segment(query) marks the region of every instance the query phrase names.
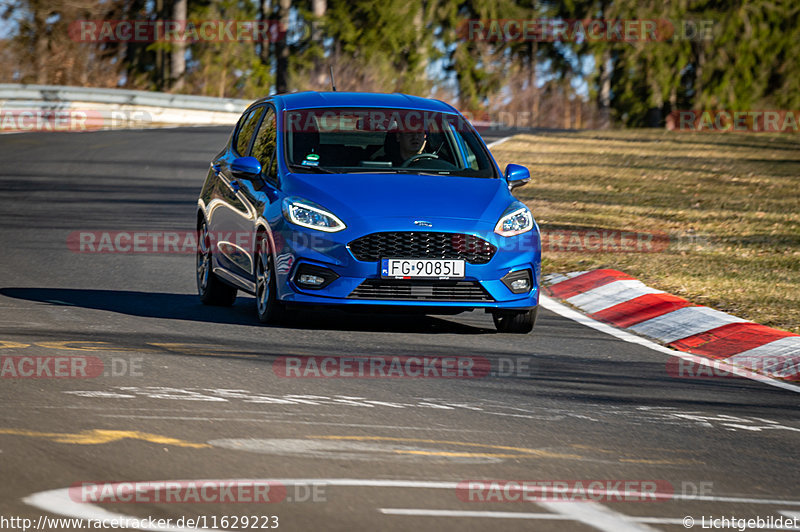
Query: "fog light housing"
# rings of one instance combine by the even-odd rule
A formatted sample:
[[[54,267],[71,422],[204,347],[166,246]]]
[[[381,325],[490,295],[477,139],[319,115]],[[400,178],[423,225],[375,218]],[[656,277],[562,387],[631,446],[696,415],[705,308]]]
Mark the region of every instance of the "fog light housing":
[[[315,275],[307,274],[303,274],[298,277],[298,284],[313,286],[318,286],[322,285],[325,281],[323,277]]]
[[[530,292],[533,287],[532,284],[532,277],[531,270],[528,269],[524,270],[511,272],[505,275],[501,280],[512,293],[519,294]]]
[[[529,289],[529,279],[517,279],[511,282],[511,289],[516,290],[523,291]]]
[[[303,263],[298,266],[294,276],[294,282],[299,288],[316,290],[324,288],[330,284],[340,276],[329,268]]]

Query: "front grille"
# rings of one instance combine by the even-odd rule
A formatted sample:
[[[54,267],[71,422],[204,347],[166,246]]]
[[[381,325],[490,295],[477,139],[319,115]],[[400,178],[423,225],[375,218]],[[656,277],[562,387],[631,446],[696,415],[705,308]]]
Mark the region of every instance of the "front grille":
[[[429,281],[417,280],[366,279],[347,297],[353,299],[393,300],[434,301],[494,301],[491,297],[477,281],[458,281],[436,280]]]
[[[461,259],[471,264],[484,264],[489,262],[496,251],[496,247],[483,239],[470,234],[434,232],[383,232],[370,234],[350,242],[349,247],[356,258],[361,261],[370,262],[377,261],[383,258],[393,258],[416,259],[422,258],[437,259]]]

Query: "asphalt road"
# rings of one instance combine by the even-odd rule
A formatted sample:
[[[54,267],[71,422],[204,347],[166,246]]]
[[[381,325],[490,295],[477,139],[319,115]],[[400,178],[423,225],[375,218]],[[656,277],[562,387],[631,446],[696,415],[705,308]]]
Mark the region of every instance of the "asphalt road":
[[[227,138],[228,128],[186,128],[164,130],[0,135],[0,245],[0,350],[5,370],[0,382],[0,517],[87,515],[86,504],[74,504],[58,490],[80,483],[215,479],[277,479],[287,490],[283,502],[152,502],[98,505],[113,513],[142,517],[217,516],[277,516],[284,530],[628,530],[684,530],[683,517],[692,516],[698,529],[702,518],[787,516],[800,512],[799,394],[744,379],[677,379],[666,372],[667,355],[611,337],[542,309],[534,333],[526,336],[496,334],[489,315],[474,313],[451,317],[368,315],[307,311],[283,328],[258,324],[252,297],[240,297],[232,308],[204,308],[196,297],[192,253],[79,253],[67,244],[80,231],[193,231],[196,199],[210,158]],[[480,378],[350,379],[280,378],[272,362],[285,355],[483,356],[497,369],[517,364],[514,373]],[[467,500],[455,486],[466,480],[529,481],[628,480],[631,486],[656,486],[670,496],[659,502],[627,502],[608,497],[594,502]],[[82,356],[102,360],[105,370],[124,374],[84,378],[11,378],[18,357]],[[580,488],[570,482],[569,494],[580,499]]]

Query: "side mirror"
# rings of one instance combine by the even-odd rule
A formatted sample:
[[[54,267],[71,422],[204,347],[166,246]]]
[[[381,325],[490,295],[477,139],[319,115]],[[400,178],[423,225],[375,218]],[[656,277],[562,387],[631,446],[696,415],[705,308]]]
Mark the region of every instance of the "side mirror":
[[[505,175],[505,179],[507,179],[509,191],[522,186],[530,182],[531,178],[529,170],[523,166],[515,164],[510,164],[506,166]]]
[[[259,161],[253,157],[241,157],[234,160],[231,165],[231,172],[234,177],[248,179],[253,179],[259,177],[262,169]]]

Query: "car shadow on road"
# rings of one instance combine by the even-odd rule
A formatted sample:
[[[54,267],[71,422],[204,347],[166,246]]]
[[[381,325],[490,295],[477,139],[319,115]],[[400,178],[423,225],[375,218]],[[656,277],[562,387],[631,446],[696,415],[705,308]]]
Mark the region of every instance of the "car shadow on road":
[[[267,327],[258,321],[255,314],[255,303],[253,297],[239,297],[233,307],[215,307],[201,304],[195,294],[166,293],[116,290],[6,287],[0,289],[0,296],[58,306],[86,308],[142,317]],[[286,322],[278,326],[290,329],[300,329],[437,334],[494,334],[496,330],[456,322],[427,315],[378,313],[360,313],[321,309],[294,311]]]

